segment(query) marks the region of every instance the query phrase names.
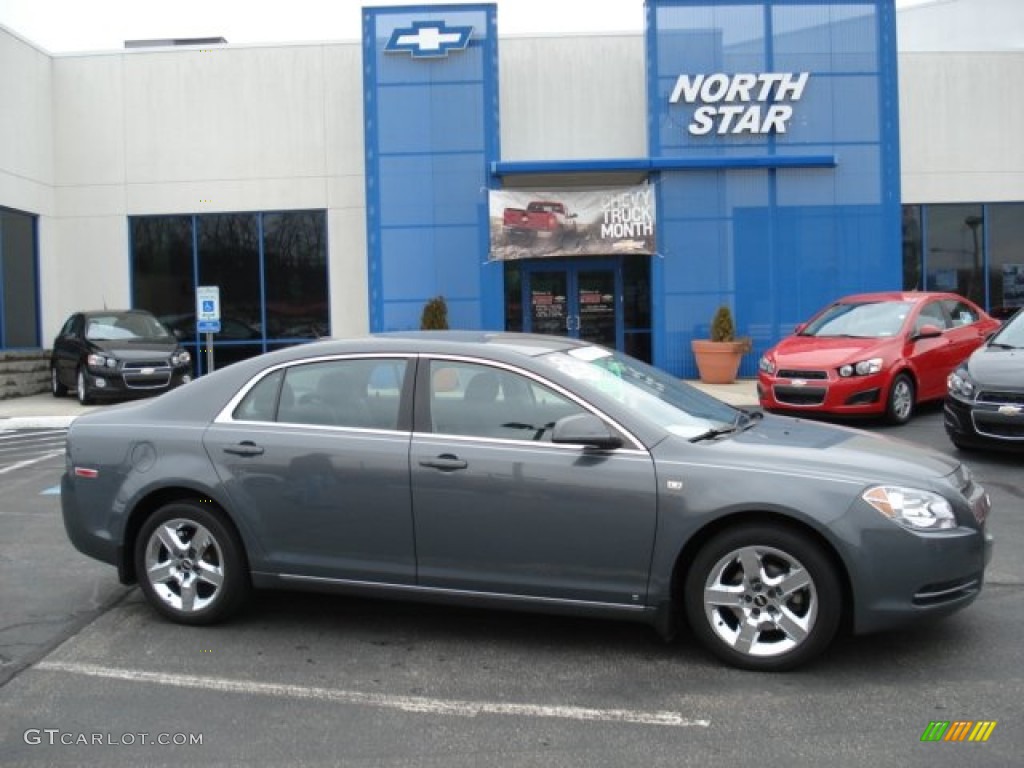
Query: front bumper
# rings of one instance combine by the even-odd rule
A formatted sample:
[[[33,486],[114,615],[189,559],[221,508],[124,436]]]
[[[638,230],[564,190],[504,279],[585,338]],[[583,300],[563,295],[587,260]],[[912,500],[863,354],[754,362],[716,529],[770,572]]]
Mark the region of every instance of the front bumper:
[[[168,368],[151,367],[136,369],[117,368],[113,369],[88,367],[84,372],[89,393],[93,397],[99,399],[134,399],[150,397],[161,394],[191,381],[191,371],[188,367]]]
[[[779,377],[758,373],[757,391],[760,404],[766,410],[798,412],[819,412],[840,415],[858,416],[881,415],[886,410],[885,394],[887,389],[885,376],[881,374],[844,378],[833,377],[813,379]]]
[[[967,500],[968,508],[958,510],[959,527],[950,530],[931,532],[909,530],[882,517],[874,510],[864,509],[852,513],[860,518],[861,525],[852,524],[847,533],[855,535],[855,550],[852,554],[850,572],[854,598],[854,631],[859,634],[879,631],[906,625],[922,620],[943,617],[966,607],[978,597],[983,587],[985,570],[992,557],[993,541],[985,526],[990,504],[988,495],[981,486],[974,485]],[[863,514],[876,517],[865,525]]]
[[[944,427],[951,440],[958,445],[981,448],[990,448],[1009,451],[1024,451],[1024,407],[1008,408],[1003,404],[965,401],[957,397],[947,396],[944,405]]]

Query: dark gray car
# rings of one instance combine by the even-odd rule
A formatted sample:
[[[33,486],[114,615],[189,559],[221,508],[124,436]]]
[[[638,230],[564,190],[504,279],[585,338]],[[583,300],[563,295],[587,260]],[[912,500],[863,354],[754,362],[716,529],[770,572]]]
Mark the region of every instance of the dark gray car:
[[[735,409],[650,366],[612,351],[563,338],[480,332],[402,333],[302,345],[235,364],[152,401],[81,416],[71,426],[61,499],[67,532],[80,551],[116,566],[124,583],[138,582],[156,610],[175,621],[199,625],[221,620],[241,606],[252,587],[310,589],[629,619],[650,623],[667,636],[683,623],[715,654],[738,667],[767,670],[790,669],[823,651],[845,619],[855,632],[875,631],[954,612],[978,597],[990,553],[988,496],[956,459],[862,431]]]

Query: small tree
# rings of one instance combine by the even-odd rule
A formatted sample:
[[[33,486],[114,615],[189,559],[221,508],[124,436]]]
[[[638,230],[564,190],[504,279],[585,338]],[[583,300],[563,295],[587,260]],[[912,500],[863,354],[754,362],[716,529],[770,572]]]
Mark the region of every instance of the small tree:
[[[710,334],[710,340],[717,342],[730,342],[735,340],[735,327],[731,311],[728,306],[722,305],[717,310],[712,320]]]
[[[444,297],[439,295],[429,300],[424,306],[421,318],[421,330],[446,330],[449,328],[448,323],[447,306]]]

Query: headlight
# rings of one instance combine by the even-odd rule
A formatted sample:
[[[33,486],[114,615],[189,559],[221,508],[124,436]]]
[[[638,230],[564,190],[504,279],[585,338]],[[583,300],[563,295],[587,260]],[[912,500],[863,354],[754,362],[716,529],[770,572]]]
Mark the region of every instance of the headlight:
[[[950,374],[947,379],[947,386],[949,394],[969,400],[973,398],[976,392],[976,388],[968,372],[966,367],[962,366]]]
[[[844,378],[856,375],[863,376],[877,373],[881,371],[883,362],[880,357],[841,366],[838,370],[839,375]]]
[[[174,354],[171,359],[172,365],[177,366],[188,364],[191,359],[190,352],[183,350]]]
[[[758,365],[759,370],[767,374],[774,374],[775,370],[774,362],[766,356],[762,356],[759,360]]]
[[[87,356],[87,364],[91,367],[100,368],[104,367],[113,368],[117,367],[117,359],[113,357],[108,357],[104,355],[94,353]]]
[[[865,491],[861,496],[865,501],[884,516],[908,528],[919,530],[936,530],[956,528],[956,520],[951,506],[947,500],[940,495],[924,490],[895,486],[875,486]]]

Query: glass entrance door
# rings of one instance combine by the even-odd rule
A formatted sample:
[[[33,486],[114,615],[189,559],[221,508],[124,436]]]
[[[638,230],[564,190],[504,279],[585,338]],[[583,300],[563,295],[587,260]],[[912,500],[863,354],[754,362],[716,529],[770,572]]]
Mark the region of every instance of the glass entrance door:
[[[622,294],[620,271],[615,264],[587,261],[579,263],[532,264],[524,267],[522,277],[524,316],[524,331],[544,334],[570,336],[613,348],[621,348],[622,336],[622,318],[619,309],[619,298]]]

